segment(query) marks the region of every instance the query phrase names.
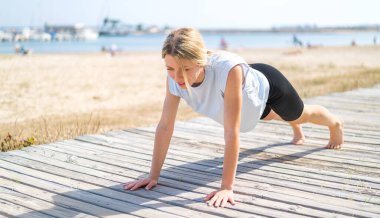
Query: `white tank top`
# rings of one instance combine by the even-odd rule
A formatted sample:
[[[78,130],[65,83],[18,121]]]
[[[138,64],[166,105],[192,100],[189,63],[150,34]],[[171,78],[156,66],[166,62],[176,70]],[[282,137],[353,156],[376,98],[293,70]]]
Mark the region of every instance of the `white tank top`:
[[[253,129],[257,124],[265,108],[269,93],[269,84],[267,78],[260,72],[250,67],[249,66],[242,57],[236,55],[228,52],[218,52],[209,56],[205,68],[205,77],[202,83],[196,87],[190,87],[191,93],[187,90],[181,89],[179,85],[168,75],[168,84],[170,93],[176,96],[183,98],[192,109],[197,112],[211,118],[221,124],[224,125],[224,95],[228,74],[234,66],[239,65],[242,67],[245,79],[242,90],[242,98],[241,121],[240,132],[247,132]]]

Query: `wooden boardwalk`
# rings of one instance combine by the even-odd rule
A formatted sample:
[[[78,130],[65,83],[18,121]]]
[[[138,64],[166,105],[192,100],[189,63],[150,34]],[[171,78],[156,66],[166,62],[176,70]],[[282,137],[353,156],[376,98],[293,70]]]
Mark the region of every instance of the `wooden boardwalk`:
[[[208,207],[202,200],[206,195],[220,186],[223,158],[223,128],[209,119],[201,118],[186,122],[177,122],[171,146],[160,177],[159,185],[152,190],[123,191],[122,184],[145,175],[149,172],[155,127],[149,127],[110,132],[100,135],[89,135],[70,140],[44,145],[30,147],[22,150],[0,153],[0,216],[35,217],[220,217],[380,217],[380,85],[367,89],[363,89],[308,99],[305,103],[317,103],[325,106],[345,120],[345,147],[341,150],[328,150],[323,148],[328,140],[328,129],[313,125],[305,125],[304,129],[307,139],[305,145],[299,146],[288,144],[292,137],[289,126],[280,122],[261,122],[253,132],[241,134],[241,149],[235,188],[237,205],[224,208]]]

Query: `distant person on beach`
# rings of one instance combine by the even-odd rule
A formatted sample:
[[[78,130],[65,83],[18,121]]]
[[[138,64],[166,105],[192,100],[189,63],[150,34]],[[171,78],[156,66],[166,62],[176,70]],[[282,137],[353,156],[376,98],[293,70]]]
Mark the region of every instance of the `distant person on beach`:
[[[220,49],[223,50],[227,50],[228,49],[228,45],[225,39],[224,38],[223,36],[220,41]]]
[[[373,38],[373,44],[376,45],[377,43],[377,37],[375,35]]]
[[[15,53],[18,54],[27,55],[31,53],[31,49],[27,49],[23,46],[17,43],[15,46]]]
[[[111,57],[115,56],[118,51],[120,51],[117,46],[116,44],[111,44],[111,46],[109,48],[105,46],[102,46],[101,48],[101,52],[108,52],[111,56]]]
[[[233,190],[239,154],[239,144],[240,132],[246,132],[252,130],[260,120],[281,120],[289,123],[293,130],[293,139],[291,143],[299,145],[304,143],[305,139],[301,124],[308,122],[328,127],[330,139],[326,147],[330,149],[340,149],[343,143],[343,122],[325,108],[319,105],[305,105],[293,87],[280,71],[269,65],[260,63],[249,64],[241,57],[225,51],[213,52],[206,49],[201,34],[193,28],[181,28],[171,32],[167,37],[162,48],[162,55],[167,69],[166,88],[166,96],[161,117],[156,130],[153,154],[150,173],[146,178],[124,184],[124,190],[134,190],[144,186],[148,190],[157,185],[161,170],[167,153],[174,128],[175,120],[180,100],[183,99],[196,111],[211,118],[224,126],[224,136],[225,144],[222,180],[220,189],[212,192],[204,198],[210,206],[223,207],[229,202],[235,205]]]
[[[17,54],[21,53],[20,52],[21,45],[18,43],[16,43],[14,49],[15,47],[15,53]]]
[[[301,40],[300,41],[296,35],[293,35],[293,44],[294,46],[298,46],[303,47],[303,44]]]
[[[113,43],[110,48],[110,52],[111,56],[115,56],[117,51],[118,51],[117,45]]]

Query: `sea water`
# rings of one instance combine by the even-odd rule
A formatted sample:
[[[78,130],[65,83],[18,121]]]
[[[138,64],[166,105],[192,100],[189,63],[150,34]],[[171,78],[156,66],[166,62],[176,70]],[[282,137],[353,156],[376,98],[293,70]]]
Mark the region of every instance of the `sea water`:
[[[235,49],[244,48],[275,48],[292,47],[294,34],[302,43],[304,47],[308,45],[316,46],[344,46],[351,45],[353,41],[358,45],[373,45],[375,40],[378,45],[380,42],[380,32],[341,32],[337,33],[329,32],[315,33],[317,32],[291,33],[276,33],[270,32],[248,33],[232,33],[204,33],[203,36],[207,47],[211,49],[219,49],[222,37],[227,43],[229,48]],[[113,47],[120,51],[160,51],[162,45],[165,38],[165,34],[147,34],[143,35],[130,35],[122,37],[101,37],[92,41],[60,41],[42,42],[38,41],[16,42],[0,42],[0,54],[10,54],[14,53],[16,44],[25,48],[30,49],[35,53],[67,53],[90,52],[99,52],[103,48],[108,49]]]

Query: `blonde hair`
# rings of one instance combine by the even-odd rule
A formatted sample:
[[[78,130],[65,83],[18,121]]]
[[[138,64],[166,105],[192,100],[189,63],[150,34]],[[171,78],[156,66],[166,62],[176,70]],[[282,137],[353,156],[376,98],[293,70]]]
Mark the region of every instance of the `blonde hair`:
[[[181,68],[184,76],[186,86],[189,87],[188,79],[183,66],[181,60],[186,59],[202,67],[206,66],[207,60],[207,56],[209,53],[206,49],[203,39],[199,31],[193,28],[181,28],[172,31],[167,37],[163,45],[162,52],[162,58],[165,58],[166,55],[170,55],[174,57]]]

